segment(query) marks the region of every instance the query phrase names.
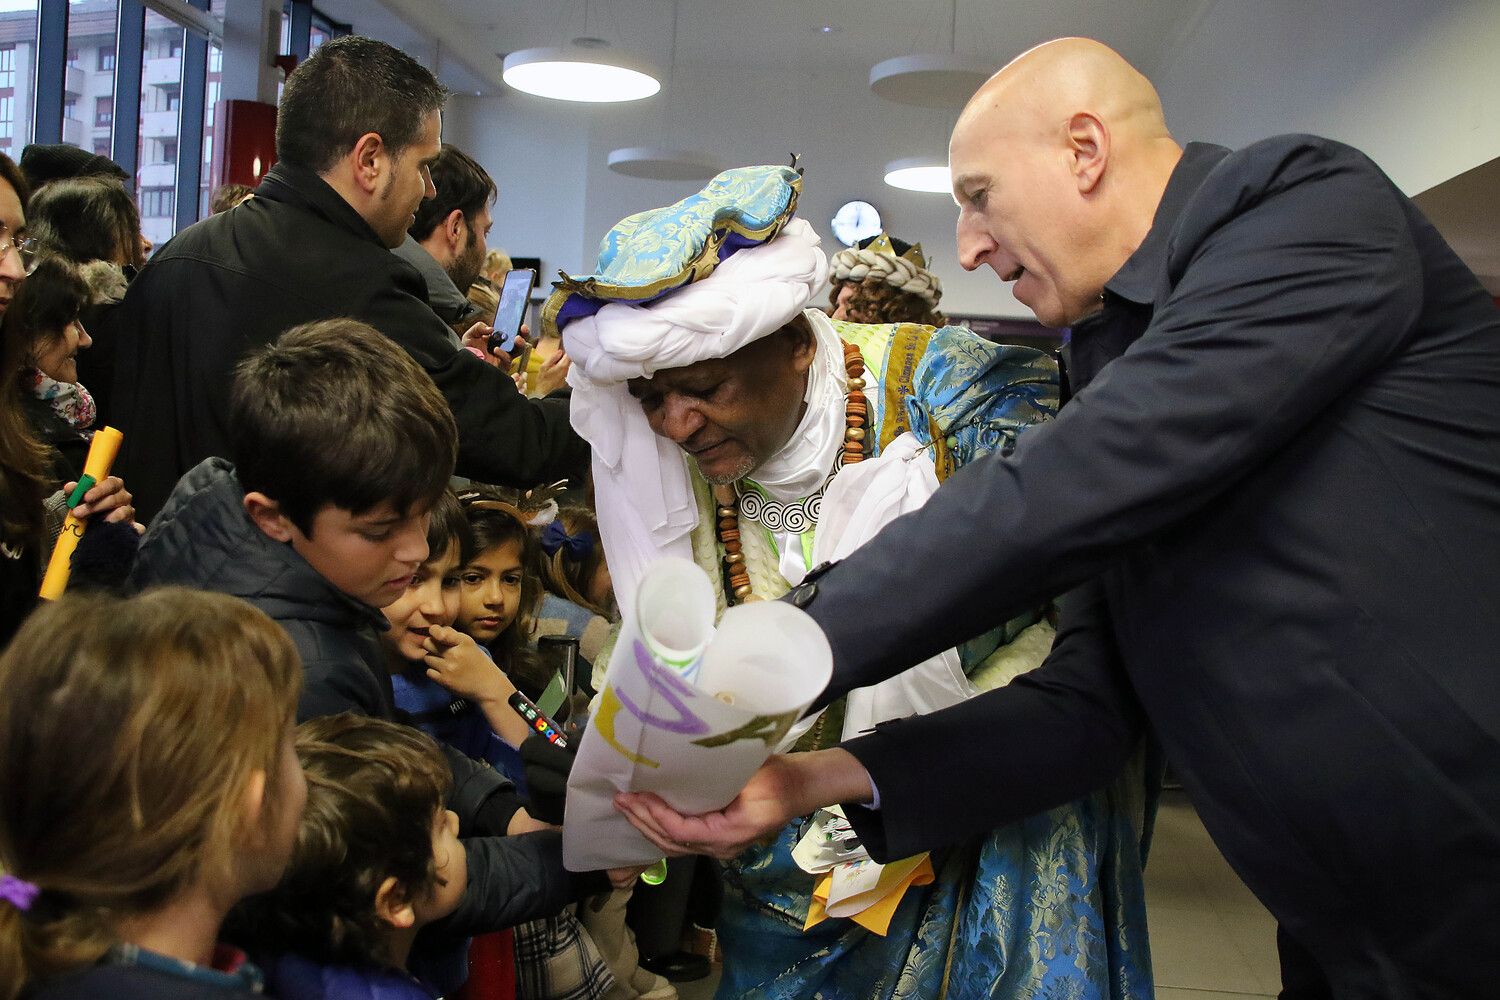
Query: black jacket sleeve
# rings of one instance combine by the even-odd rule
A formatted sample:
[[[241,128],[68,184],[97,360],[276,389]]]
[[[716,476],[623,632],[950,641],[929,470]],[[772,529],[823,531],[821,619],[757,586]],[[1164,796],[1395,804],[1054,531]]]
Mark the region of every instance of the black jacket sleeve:
[[[527,489],[539,483],[577,476],[588,465],[588,446],[571,429],[567,403],[553,400],[531,400],[522,395],[508,375],[455,345],[451,332],[423,301],[393,286],[370,302],[365,319],[400,343],[430,375],[450,405],[459,430],[458,475],[484,482]]]
[[[599,872],[577,874],[566,871],[562,861],[562,834],[558,831],[545,831],[509,837],[476,837],[463,840],[468,868],[468,885],[456,912],[427,929],[435,935],[462,937],[505,929],[521,922],[557,915],[568,904],[609,890],[608,880]]]
[[[459,816],[460,830],[464,836],[505,836],[511,817],[524,805],[513,783],[492,767],[468,757],[448,744],[439,744],[453,776],[453,786],[447,805]]]
[[[953,844],[974,835],[1069,802],[1105,784],[1120,771],[1143,732],[1144,716],[1116,654],[1103,595],[1093,582],[1063,597],[1059,633],[1044,664],[1003,686],[943,711],[879,724],[874,733],[843,744],[864,765],[881,797],[880,811],[846,803],[843,809],[873,857],[882,862]]]
[[[1198,511],[1294,438],[1302,427],[1403,348],[1420,310],[1420,289],[1409,277],[1421,263],[1398,195],[1371,162],[1348,147],[1302,143],[1277,158],[1267,155],[1215,169],[1187,205],[1172,234],[1170,288],[1141,338],[1108,365],[1051,422],[1029,429],[1012,456],[994,454],[960,469],[920,510],[904,516],[816,581],[816,591],[802,602],[830,639],[836,664],[830,695],[878,682],[1091,577],[1117,556]],[[936,569],[927,586],[911,587],[912,567]],[[899,613],[871,614],[870,609],[898,606]]]

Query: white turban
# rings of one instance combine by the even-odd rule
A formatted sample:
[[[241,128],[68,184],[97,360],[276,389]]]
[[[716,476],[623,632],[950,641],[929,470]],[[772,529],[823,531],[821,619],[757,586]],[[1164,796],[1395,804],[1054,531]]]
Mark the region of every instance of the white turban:
[[[735,252],[719,264],[712,274],[644,306],[614,302],[565,326],[564,345],[573,363],[567,380],[572,387],[571,419],[574,429],[592,445],[596,508],[620,610],[629,615],[641,575],[651,563],[667,554],[692,559],[690,534],[699,521],[685,453],[673,442],[652,432],[639,402],[628,394],[626,381],[706,360],[723,358],[780,329],[799,314],[826,282],[827,262],[818,237],[806,220],[792,219],[775,240]]]

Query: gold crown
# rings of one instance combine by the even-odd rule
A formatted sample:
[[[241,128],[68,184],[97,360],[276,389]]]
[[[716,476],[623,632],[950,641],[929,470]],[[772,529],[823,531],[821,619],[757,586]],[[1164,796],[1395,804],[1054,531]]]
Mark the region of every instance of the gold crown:
[[[881,232],[865,249],[873,252],[887,254],[905,259],[920,269],[927,270],[927,261],[919,243],[911,245],[904,254],[897,254],[889,236],[886,232]]]

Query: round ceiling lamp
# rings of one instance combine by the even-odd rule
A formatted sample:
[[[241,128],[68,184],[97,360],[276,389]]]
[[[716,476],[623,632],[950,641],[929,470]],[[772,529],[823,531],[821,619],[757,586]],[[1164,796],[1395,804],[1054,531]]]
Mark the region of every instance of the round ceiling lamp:
[[[633,177],[658,180],[703,180],[711,178],[720,172],[720,162],[712,155],[695,151],[657,147],[626,147],[610,151],[607,162],[609,169],[617,173]]]
[[[870,71],[869,86],[879,97],[898,103],[933,108],[961,108],[994,71],[990,64],[979,60],[949,53],[922,53],[896,57],[876,64]]]
[[[653,68],[641,59],[613,50],[602,39],[580,38],[566,46],[530,48],[504,56],[502,75],[505,83],[520,91],[545,98],[575,102],[612,103],[640,100],[660,92],[661,83]]]
[[[911,157],[888,162],[885,169],[885,183],[891,186],[912,191],[928,193],[951,193],[950,171],[947,162],[930,157]]]

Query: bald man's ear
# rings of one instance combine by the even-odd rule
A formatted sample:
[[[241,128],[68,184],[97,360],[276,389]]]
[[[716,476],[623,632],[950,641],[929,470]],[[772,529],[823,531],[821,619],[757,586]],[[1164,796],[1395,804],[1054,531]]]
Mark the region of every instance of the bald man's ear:
[[[1067,130],[1067,139],[1072,172],[1075,177],[1080,193],[1087,195],[1092,193],[1100,182],[1107,163],[1110,147],[1110,136],[1103,123],[1094,115],[1087,113],[1077,113],[1070,118]]]

